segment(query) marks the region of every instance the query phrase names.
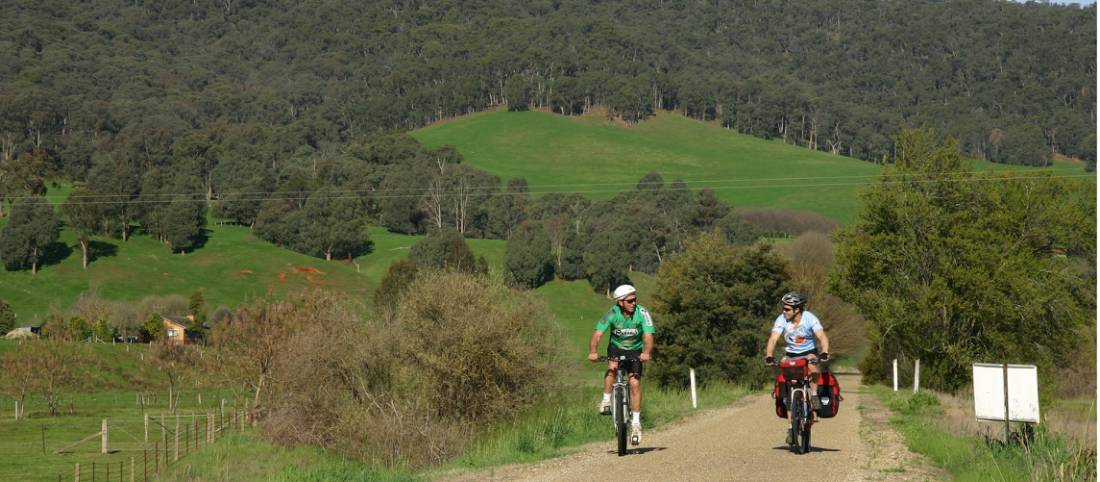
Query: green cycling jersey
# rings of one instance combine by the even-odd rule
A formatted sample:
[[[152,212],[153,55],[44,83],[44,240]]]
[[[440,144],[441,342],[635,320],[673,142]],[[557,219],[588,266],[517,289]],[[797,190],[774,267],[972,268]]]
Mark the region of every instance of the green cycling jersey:
[[[643,334],[655,334],[655,328],[651,315],[645,307],[637,305],[631,317],[627,318],[617,304],[609,309],[596,325],[595,330],[602,333],[608,331],[609,327],[611,332],[610,343],[624,350],[641,350],[644,346]]]

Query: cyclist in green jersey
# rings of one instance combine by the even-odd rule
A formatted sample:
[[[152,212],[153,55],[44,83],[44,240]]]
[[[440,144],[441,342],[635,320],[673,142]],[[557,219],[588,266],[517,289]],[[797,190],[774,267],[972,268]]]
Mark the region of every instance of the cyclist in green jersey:
[[[605,375],[603,398],[598,407],[601,414],[610,413],[611,393],[618,365],[617,356],[624,355],[644,362],[650,360],[654,344],[654,336],[655,330],[652,318],[648,310],[637,303],[637,291],[632,285],[620,285],[613,293],[616,304],[610,308],[596,325],[590,343],[588,359],[592,361],[598,360],[597,347],[602,334],[610,328],[611,332],[607,351],[608,361],[608,369]],[[640,444],[641,434],[640,416],[642,363],[632,363],[628,370],[630,374],[629,382],[631,394],[632,427],[631,442],[635,445]]]

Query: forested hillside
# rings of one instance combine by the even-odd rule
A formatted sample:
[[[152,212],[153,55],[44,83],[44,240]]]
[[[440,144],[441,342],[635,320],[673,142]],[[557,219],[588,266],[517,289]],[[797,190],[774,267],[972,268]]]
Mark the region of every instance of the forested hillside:
[[[950,2],[822,1],[597,2],[578,0],[548,2],[307,2],[226,0],[197,2],[6,2],[0,25],[0,135],[4,160],[38,149],[51,168],[83,179],[97,155],[139,160],[149,167],[195,160],[186,170],[208,177],[205,188],[216,192],[242,189],[226,178],[239,169],[220,166],[246,158],[275,173],[289,162],[305,160],[329,143],[361,139],[383,131],[411,129],[441,119],[506,103],[512,109],[541,108],[568,115],[600,108],[631,123],[664,108],[716,121],[743,132],[879,162],[891,156],[892,136],[902,127],[931,127],[959,138],[966,155],[1006,163],[1045,164],[1053,152],[1095,161],[1096,8],[983,0]]]

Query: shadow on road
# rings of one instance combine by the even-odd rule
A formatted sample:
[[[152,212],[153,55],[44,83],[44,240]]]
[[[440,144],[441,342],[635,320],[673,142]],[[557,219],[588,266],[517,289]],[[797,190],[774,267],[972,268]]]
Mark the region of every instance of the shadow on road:
[[[842,450],[836,449],[819,447],[811,447],[810,452],[838,452]],[[777,446],[773,447],[773,450],[791,451],[790,447],[784,445],[780,445],[782,446]]]
[[[639,455],[644,454],[650,452],[654,452],[667,450],[667,447],[641,447],[643,448],[627,449],[627,455]],[[606,453],[611,454],[617,454],[617,450],[610,450]]]

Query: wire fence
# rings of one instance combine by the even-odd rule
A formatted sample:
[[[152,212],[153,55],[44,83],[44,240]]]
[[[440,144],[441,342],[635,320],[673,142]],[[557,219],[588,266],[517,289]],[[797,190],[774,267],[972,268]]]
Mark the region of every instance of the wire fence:
[[[181,391],[127,391],[66,394],[54,403],[54,413],[43,396],[28,396],[23,407],[18,399],[0,397],[0,448],[0,480],[41,481],[64,480],[148,480],[187,455],[202,450],[227,434],[247,427],[248,418],[236,402],[237,398],[227,390],[189,390]]]
[[[92,455],[72,464],[72,470],[57,474],[57,481],[126,481],[148,481],[186,457],[209,447],[227,434],[244,430],[248,423],[248,414],[242,410],[148,414],[140,419],[131,418],[103,419],[100,431],[54,450],[55,454],[77,454]]]

